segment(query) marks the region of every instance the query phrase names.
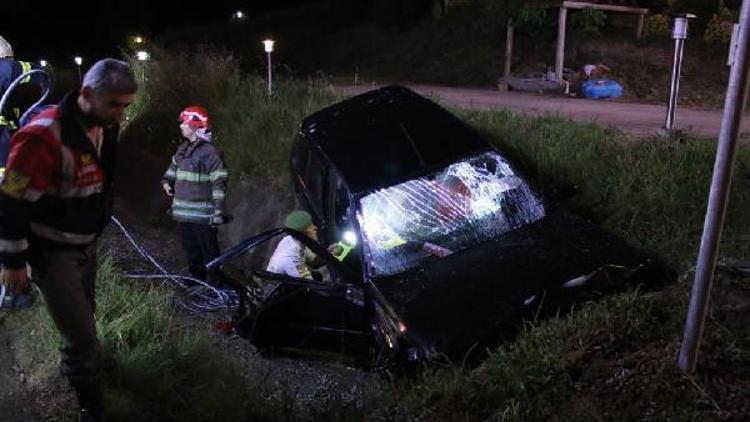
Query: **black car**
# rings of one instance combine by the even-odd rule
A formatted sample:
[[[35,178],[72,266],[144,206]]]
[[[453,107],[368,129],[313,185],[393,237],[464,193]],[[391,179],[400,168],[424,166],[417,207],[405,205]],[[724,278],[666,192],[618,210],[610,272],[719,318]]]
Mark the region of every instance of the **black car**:
[[[240,282],[246,301],[235,324],[260,349],[286,348],[327,350],[357,354],[377,363],[424,359],[443,354],[459,356],[477,342],[493,334],[504,321],[528,309],[595,289],[604,289],[664,275],[659,265],[643,252],[626,244],[623,240],[579,218],[552,210],[545,198],[516,169],[510,162],[470,127],[433,102],[397,85],[364,93],[324,109],[306,118],[292,147],[291,170],[300,204],[314,216],[323,244],[341,242],[349,253],[337,258],[299,232],[276,228],[243,242],[209,265],[215,267],[284,233],[296,237],[324,260],[331,277],[325,281],[299,279],[255,270],[254,279],[267,287],[261,295]]]

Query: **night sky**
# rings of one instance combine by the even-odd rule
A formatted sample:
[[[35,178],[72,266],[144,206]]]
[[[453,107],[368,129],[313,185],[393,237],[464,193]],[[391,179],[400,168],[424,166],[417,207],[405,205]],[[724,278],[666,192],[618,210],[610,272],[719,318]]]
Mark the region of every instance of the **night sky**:
[[[124,45],[128,35],[139,33],[153,37],[170,28],[183,27],[203,23],[230,21],[232,13],[237,9],[255,15],[301,3],[303,0],[255,0],[251,1],[213,0],[198,3],[172,0],[88,0],[78,1],[36,2],[28,0],[4,0],[0,34],[12,43],[17,59],[35,61],[44,58],[51,61],[70,60],[74,54],[81,54],[88,58],[98,58],[109,55],[118,55],[118,46]]]

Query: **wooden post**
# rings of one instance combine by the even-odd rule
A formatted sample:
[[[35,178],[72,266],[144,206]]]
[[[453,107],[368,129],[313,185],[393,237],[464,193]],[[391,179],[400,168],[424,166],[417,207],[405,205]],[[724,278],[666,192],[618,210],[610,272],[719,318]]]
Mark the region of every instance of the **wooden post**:
[[[640,13],[638,17],[637,27],[636,36],[637,40],[642,38],[645,25],[645,19],[646,15],[644,13]]]
[[[562,83],[563,79],[564,59],[566,28],[567,8],[563,6],[560,9],[559,13],[558,36],[556,56],[555,77],[557,82]]]
[[[508,78],[511,74],[512,53],[513,49],[514,37],[514,24],[512,18],[508,18],[507,22],[506,43],[506,47],[504,67],[504,76]]]

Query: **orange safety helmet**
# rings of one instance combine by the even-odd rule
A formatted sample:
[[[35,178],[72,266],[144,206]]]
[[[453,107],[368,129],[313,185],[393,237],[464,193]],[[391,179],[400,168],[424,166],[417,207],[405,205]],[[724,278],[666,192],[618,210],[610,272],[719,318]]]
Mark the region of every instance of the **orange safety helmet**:
[[[191,126],[195,128],[211,128],[211,122],[210,118],[206,109],[200,106],[189,106],[183,110],[180,114],[179,121],[184,122]]]

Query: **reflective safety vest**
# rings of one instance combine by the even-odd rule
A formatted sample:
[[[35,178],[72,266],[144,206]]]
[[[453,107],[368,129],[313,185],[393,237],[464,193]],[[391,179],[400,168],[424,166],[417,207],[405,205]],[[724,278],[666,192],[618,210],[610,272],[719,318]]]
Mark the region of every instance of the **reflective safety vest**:
[[[5,167],[8,156],[11,136],[18,128],[18,121],[21,116],[21,112],[19,108],[6,104],[5,109],[0,111],[0,181],[4,175]],[[11,59],[5,58],[0,60],[0,97],[2,97],[13,82],[22,75],[34,69],[41,69],[41,67],[30,62],[22,61],[18,61]],[[45,82],[45,76],[39,73],[35,73],[22,79],[20,83],[23,84],[31,83],[42,84]]]
[[[28,247],[37,240],[65,246],[84,246],[94,241],[106,225],[111,215],[111,189],[119,127],[101,128],[98,141],[101,146],[98,152],[81,123],[81,112],[77,104],[77,93],[71,93],[58,105],[43,112],[28,124],[15,133],[12,139],[5,177],[0,185],[0,263],[7,268],[22,268],[26,264]]]

